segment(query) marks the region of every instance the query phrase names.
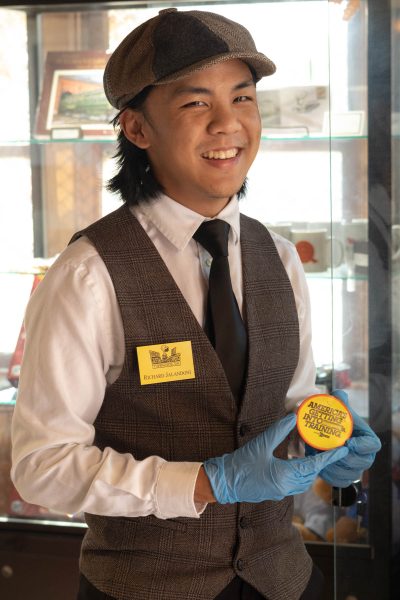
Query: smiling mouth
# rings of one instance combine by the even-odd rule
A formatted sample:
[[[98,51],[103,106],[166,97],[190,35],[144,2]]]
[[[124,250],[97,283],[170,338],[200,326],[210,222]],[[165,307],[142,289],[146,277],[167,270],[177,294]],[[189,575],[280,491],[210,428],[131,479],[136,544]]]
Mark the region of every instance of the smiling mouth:
[[[206,159],[211,160],[209,159],[224,160],[233,158],[237,156],[239,152],[239,148],[230,148],[232,149],[224,150],[213,150],[203,153],[201,156]]]

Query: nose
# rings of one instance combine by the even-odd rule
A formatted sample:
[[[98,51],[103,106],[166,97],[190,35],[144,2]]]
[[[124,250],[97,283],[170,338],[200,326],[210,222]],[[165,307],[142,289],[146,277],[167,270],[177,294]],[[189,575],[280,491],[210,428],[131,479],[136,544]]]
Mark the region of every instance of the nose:
[[[217,104],[212,111],[208,128],[209,133],[213,135],[222,134],[231,134],[237,132],[241,127],[241,126],[234,104]]]

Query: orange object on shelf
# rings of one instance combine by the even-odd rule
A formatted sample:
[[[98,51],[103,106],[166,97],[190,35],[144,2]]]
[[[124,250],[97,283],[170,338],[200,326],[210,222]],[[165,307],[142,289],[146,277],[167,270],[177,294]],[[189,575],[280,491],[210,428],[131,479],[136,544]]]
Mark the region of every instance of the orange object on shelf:
[[[7,377],[12,386],[18,388],[19,378],[22,360],[25,342],[25,328],[23,323],[22,323],[17,342],[14,352],[12,356],[9,364]],[[34,292],[37,287],[44,277],[44,273],[36,273],[34,277],[30,295]]]

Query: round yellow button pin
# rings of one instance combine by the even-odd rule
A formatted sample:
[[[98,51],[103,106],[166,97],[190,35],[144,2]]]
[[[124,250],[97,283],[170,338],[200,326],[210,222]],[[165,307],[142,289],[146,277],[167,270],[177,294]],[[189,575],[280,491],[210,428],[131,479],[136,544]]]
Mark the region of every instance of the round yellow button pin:
[[[316,394],[305,399],[298,408],[297,413],[297,428],[301,437],[309,446],[322,451],[336,448],[342,446],[351,436],[353,429],[353,421],[351,413],[345,404],[340,400],[334,396],[326,394]]]

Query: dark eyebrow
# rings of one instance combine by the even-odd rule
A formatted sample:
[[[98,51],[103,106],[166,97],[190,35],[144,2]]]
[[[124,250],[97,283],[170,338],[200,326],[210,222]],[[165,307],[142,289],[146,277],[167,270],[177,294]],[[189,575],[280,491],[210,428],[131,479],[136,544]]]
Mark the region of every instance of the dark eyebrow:
[[[249,80],[239,83],[238,85],[234,87],[234,90],[238,90],[249,87],[255,87],[255,83],[253,79],[249,79]]]
[[[181,86],[174,90],[173,96],[180,96],[186,94],[195,94],[212,95],[212,91],[208,88],[192,86]],[[233,91],[240,90],[249,87],[255,87],[254,79],[250,79],[239,83],[233,87]]]

